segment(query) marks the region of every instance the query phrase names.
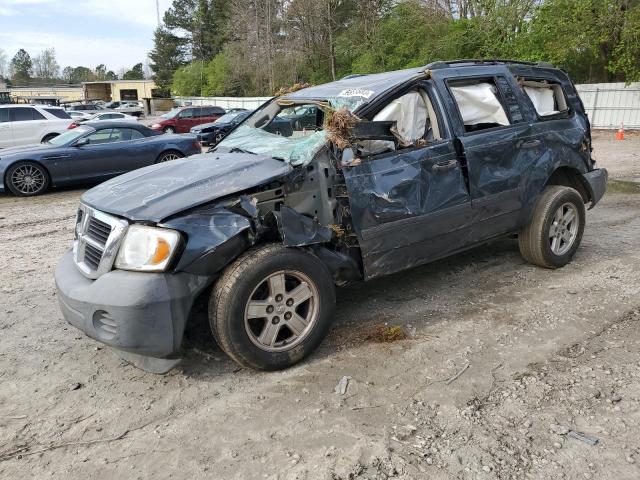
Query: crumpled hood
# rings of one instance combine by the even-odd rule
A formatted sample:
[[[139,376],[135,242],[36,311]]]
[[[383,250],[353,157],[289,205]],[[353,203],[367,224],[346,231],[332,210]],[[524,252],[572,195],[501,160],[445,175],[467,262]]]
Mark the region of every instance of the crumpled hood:
[[[241,153],[216,153],[199,155],[150,166],[121,175],[87,191],[81,198],[82,202],[101,211],[124,217],[136,221],[147,221],[158,222],[174,214],[234,193],[275,180],[290,172],[292,168],[290,164],[266,156]]]

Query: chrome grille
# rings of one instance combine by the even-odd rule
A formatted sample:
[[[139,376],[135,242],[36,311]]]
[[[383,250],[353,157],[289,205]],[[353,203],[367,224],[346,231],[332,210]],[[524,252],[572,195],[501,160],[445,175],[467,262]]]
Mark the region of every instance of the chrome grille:
[[[73,248],[75,262],[80,271],[87,277],[94,279],[111,270],[121,241],[128,225],[125,221],[99,211],[85,205],[80,204],[76,222],[76,237]]]
[[[107,241],[112,229],[111,225],[101,221],[94,217],[89,220],[87,235],[91,238],[95,240],[104,246]]]
[[[102,251],[95,247],[90,244],[85,244],[85,255],[84,259],[86,264],[90,266],[93,270],[97,270],[99,266],[102,256]]]

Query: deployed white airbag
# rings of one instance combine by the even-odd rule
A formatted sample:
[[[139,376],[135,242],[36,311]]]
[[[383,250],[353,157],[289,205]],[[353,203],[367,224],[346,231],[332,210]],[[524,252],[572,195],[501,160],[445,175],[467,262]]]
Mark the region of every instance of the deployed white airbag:
[[[509,125],[510,123],[501,104],[497,98],[495,86],[488,83],[480,83],[476,84],[463,86],[452,86],[451,89],[459,108],[463,121],[464,125],[490,124]]]
[[[425,132],[428,115],[427,107],[423,98],[418,92],[411,92],[392,101],[374,117],[374,121],[396,121],[396,132],[402,144],[406,146],[413,143],[424,136]]]
[[[401,147],[407,147],[425,135],[428,113],[427,106],[423,97],[417,92],[410,92],[392,101],[374,117],[373,121],[393,121],[397,122],[395,128],[392,129]],[[372,155],[395,149],[394,141],[372,140],[362,142],[361,147],[361,152],[365,155]]]
[[[525,85],[523,88],[524,90],[531,100],[538,114],[542,116],[555,114],[559,112],[555,108],[555,98],[554,91],[549,87],[538,88]]]

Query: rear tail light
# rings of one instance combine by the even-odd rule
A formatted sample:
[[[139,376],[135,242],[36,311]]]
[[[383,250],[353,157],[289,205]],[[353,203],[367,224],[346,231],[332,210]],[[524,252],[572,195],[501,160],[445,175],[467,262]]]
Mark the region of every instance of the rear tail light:
[[[193,143],[193,147],[197,149],[201,149],[202,147],[201,143],[198,141],[197,141]]]
[[[69,125],[67,129],[73,129],[77,127],[78,125],[78,124],[74,122]]]

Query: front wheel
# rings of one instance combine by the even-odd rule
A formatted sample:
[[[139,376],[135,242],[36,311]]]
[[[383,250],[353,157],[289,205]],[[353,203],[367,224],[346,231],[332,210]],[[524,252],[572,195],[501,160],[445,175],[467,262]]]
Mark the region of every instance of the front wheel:
[[[48,189],[50,182],[49,174],[42,166],[34,162],[20,162],[9,167],[6,177],[6,184],[8,188],[14,195],[21,196],[34,196],[42,194]]]
[[[575,189],[568,187],[552,185],[545,189],[536,204],[531,221],[518,236],[520,252],[527,261],[536,265],[547,268],[558,268],[564,266],[572,259],[580,244],[585,225],[585,211],[583,199]]]
[[[318,258],[302,250],[275,244],[269,244],[248,251],[227,267],[212,291],[209,308],[210,325],[214,336],[220,347],[234,360],[241,365],[262,370],[277,370],[293,366],[311,353],[320,343],[327,333],[331,324],[335,303],[335,290],[332,278],[327,268]]]
[[[184,156],[178,152],[172,151],[168,151],[170,152],[165,152],[161,154],[158,158],[156,163],[161,163],[183,158]]]

